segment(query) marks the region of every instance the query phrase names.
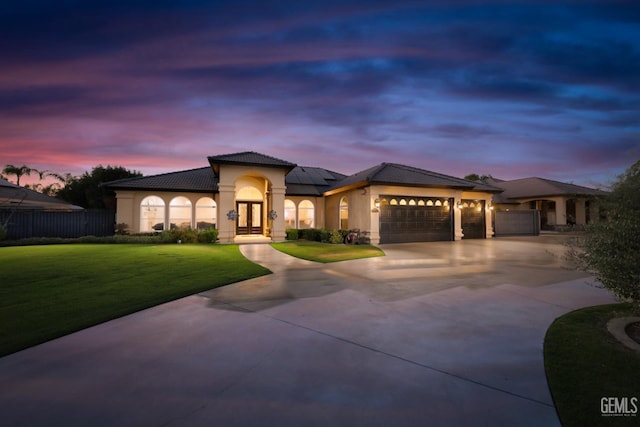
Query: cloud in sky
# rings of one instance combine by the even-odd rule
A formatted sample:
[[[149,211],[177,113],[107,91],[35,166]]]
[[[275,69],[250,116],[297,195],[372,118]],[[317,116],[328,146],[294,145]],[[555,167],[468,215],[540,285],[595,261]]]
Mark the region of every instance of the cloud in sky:
[[[158,1],[136,2],[23,1],[0,14],[0,47],[4,61],[0,81],[0,164],[15,163],[77,174],[99,164],[117,164],[149,174],[203,166],[207,156],[250,149],[305,165],[320,166],[349,174],[384,161],[398,162],[459,176],[476,171],[508,179],[534,175],[586,184],[606,183],[640,157],[640,4],[634,1],[391,1],[253,2]]]

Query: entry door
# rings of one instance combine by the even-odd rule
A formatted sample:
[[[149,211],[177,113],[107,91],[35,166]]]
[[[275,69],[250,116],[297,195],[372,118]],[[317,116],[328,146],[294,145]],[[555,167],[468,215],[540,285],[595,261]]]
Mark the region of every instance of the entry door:
[[[237,223],[236,234],[240,235],[257,234],[263,234],[262,219],[262,202],[237,202],[237,210],[238,214]]]

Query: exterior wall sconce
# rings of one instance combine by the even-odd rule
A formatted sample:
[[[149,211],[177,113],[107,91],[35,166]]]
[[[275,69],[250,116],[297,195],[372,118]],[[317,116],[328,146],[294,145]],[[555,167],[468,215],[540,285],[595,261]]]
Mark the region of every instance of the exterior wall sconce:
[[[274,220],[278,217],[277,212],[274,210],[270,210],[268,214],[269,219]]]
[[[235,221],[238,217],[238,212],[234,210],[231,210],[227,212],[227,218],[232,221]]]
[[[378,198],[376,198],[374,202],[374,208],[372,210],[373,213],[377,213],[379,212],[380,204],[380,199]]]

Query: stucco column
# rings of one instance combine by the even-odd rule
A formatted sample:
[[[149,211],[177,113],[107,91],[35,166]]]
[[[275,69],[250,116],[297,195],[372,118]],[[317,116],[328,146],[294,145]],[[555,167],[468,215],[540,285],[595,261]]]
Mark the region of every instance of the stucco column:
[[[491,200],[485,200],[485,222],[486,230],[485,235],[487,239],[493,238],[494,233],[493,226],[493,211],[491,208]]]
[[[556,221],[556,225],[567,225],[566,219],[567,221],[566,210],[566,202],[565,198],[560,197],[558,198],[554,198],[555,203]]]
[[[462,240],[463,236],[462,223],[461,216],[462,218],[461,212],[461,208],[457,207],[462,204],[461,194],[456,194],[454,198],[453,213],[454,211],[454,240],[459,241],[457,240]]]
[[[277,217],[273,220],[268,219],[271,223],[271,239],[274,241],[284,241],[286,237],[284,211],[285,191],[286,187],[277,187],[273,186],[271,189],[271,198],[272,202],[271,209],[276,212]]]
[[[236,221],[228,219],[227,214],[230,211],[236,209],[235,204],[235,186],[226,184],[226,185],[218,184],[219,194],[218,213],[217,218],[219,234],[218,237],[220,243],[234,243]]]
[[[380,241],[380,200],[378,196],[372,194],[370,197],[370,215],[369,222],[370,220],[369,233],[370,243],[373,245],[379,245]],[[378,206],[376,206],[376,199],[378,203]]]
[[[585,199],[577,199],[575,203],[576,216],[575,220],[577,225],[585,225],[586,223],[586,203]]]

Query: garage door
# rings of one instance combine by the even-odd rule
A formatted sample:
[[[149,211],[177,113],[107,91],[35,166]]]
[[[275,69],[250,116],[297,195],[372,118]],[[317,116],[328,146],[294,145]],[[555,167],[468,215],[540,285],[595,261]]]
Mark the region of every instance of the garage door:
[[[486,236],[485,211],[485,201],[467,200],[462,200],[461,221],[463,235],[463,239],[484,239]]]
[[[380,243],[426,242],[431,241],[453,241],[453,217],[452,213],[453,199],[439,198],[421,198],[401,196],[380,196]]]

